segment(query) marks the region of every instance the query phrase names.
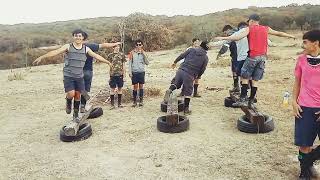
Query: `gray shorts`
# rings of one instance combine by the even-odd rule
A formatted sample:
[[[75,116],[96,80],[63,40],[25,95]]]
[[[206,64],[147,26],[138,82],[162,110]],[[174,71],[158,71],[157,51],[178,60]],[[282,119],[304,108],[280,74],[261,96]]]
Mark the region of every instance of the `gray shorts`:
[[[84,84],[84,79],[82,78],[76,78],[65,76],[64,77],[64,81],[63,79],[65,91],[66,93],[73,90],[81,92],[81,93],[84,92],[85,89]]]
[[[173,84],[178,88],[176,89],[180,89],[183,84],[182,93],[185,96],[191,96],[193,92],[193,87],[194,83],[193,82],[195,78],[191,75],[184,71],[180,69],[179,69],[176,74]]]
[[[265,61],[267,60],[266,56],[257,56],[253,58],[247,58],[244,63],[242,68],[241,69],[241,77],[245,79],[251,79],[252,77],[252,80],[258,81],[262,79],[264,74],[265,65]]]

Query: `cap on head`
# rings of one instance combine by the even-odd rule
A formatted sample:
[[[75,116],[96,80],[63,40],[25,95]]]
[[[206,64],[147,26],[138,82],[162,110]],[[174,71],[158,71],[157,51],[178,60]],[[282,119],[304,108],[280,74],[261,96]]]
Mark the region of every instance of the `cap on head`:
[[[248,21],[247,22],[251,21],[249,20],[260,21],[260,16],[257,14],[251,14],[249,17]]]
[[[200,48],[201,46],[204,50],[208,51],[209,47],[208,45],[208,41],[202,41],[200,45]]]

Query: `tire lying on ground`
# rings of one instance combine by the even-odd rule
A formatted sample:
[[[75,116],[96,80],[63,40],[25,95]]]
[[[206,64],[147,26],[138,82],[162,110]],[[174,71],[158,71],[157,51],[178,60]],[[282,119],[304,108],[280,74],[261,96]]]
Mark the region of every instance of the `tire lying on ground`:
[[[226,97],[224,100],[224,106],[227,107],[238,108],[240,108],[236,106],[232,106],[234,105],[232,104],[236,102],[232,100],[231,97]]]
[[[157,128],[160,132],[169,133],[179,133],[185,131],[189,129],[189,119],[185,116],[179,116],[179,120],[177,125],[172,126],[168,124],[167,124],[166,120],[166,116],[162,116],[157,119]]]
[[[265,116],[265,120],[264,127],[265,128],[259,129],[257,125],[253,124],[247,119],[245,115],[242,115],[238,120],[237,125],[238,129],[242,132],[251,133],[266,133],[274,130],[274,123],[273,118],[267,115],[263,115]]]
[[[86,124],[82,124],[79,128],[79,130],[76,136],[66,136],[64,131],[65,125],[60,131],[60,140],[64,142],[71,142],[84,140],[88,138],[92,135],[92,129],[90,124],[88,123],[84,123]]]
[[[182,112],[184,109],[184,102],[182,100],[178,100],[178,112]],[[162,103],[161,101],[161,111],[163,112],[167,112],[167,103],[163,101]]]
[[[99,117],[103,115],[103,111],[101,107],[97,107],[95,108],[91,111],[89,117],[88,115],[88,119],[98,118]]]

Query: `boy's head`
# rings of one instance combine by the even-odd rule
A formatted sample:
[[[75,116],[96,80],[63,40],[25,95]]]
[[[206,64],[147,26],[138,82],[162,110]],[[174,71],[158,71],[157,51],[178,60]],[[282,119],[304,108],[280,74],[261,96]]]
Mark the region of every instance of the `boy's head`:
[[[249,25],[258,24],[259,24],[260,18],[261,17],[257,14],[251,14],[248,19],[248,21],[247,21]]]
[[[231,35],[232,30],[233,30],[232,26],[228,24],[229,25],[225,25],[222,30],[222,32],[226,35]]]
[[[200,45],[200,40],[198,38],[194,38],[193,37],[192,42],[193,47],[199,47]]]
[[[237,27],[238,27],[239,30],[243,28],[249,27],[247,26],[249,25],[245,22],[240,22]]]
[[[115,45],[117,46],[113,46],[113,52],[117,53],[121,51],[120,50],[121,46],[119,45]],[[111,41],[111,43],[116,43],[116,41]]]
[[[303,48],[305,49],[305,53],[308,54],[315,54],[313,53],[318,52],[319,54],[320,48],[320,30],[313,30],[306,32],[303,36]]]
[[[88,38],[88,34],[82,30],[81,29],[77,29],[73,31],[72,34],[73,37],[76,43],[80,43]]]
[[[141,50],[143,46],[143,44],[142,40],[139,39],[135,41],[135,45],[138,50]]]

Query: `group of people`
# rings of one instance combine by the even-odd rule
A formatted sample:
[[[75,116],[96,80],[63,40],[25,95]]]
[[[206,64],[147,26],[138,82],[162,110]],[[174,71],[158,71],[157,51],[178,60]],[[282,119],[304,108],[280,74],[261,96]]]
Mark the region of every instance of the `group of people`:
[[[84,113],[87,100],[90,98],[87,92],[90,92],[93,75],[93,58],[99,61],[107,64],[110,68],[110,72],[109,85],[111,89],[110,95],[111,103],[111,109],[115,109],[115,91],[118,95],[118,106],[119,108],[123,107],[121,103],[122,95],[122,88],[124,84],[124,80],[126,73],[125,63],[127,61],[124,54],[120,52],[121,44],[120,42],[106,43],[99,44],[86,42],[88,34],[80,29],[72,31],[72,35],[74,40],[72,43],[57,47],[53,45],[52,49],[55,49],[37,58],[33,63],[37,65],[47,58],[55,56],[60,54],[64,54],[63,81],[66,94],[66,113],[71,114],[73,108],[73,116],[74,120],[78,120],[79,116],[79,112]],[[135,48],[130,53],[128,57],[129,63],[129,75],[132,80],[132,84],[134,88],[133,93],[133,106],[137,106],[137,91],[139,91],[139,106],[143,106],[143,95],[144,97],[143,85],[145,82],[145,65],[149,64],[148,58],[143,48],[143,44],[141,40],[135,40]],[[95,53],[96,52],[103,48],[110,48],[113,47],[113,53],[108,54],[107,59]]]
[[[222,37],[216,37],[217,42],[200,41],[198,38],[193,39],[193,46],[178,56],[171,66],[175,68],[177,63],[184,59],[165,94],[164,101],[168,101],[170,95],[173,91],[182,87],[181,94],[184,98],[184,114],[191,114],[189,106],[192,95],[195,97],[201,97],[198,93],[199,80],[205,71],[209,60],[206,52],[212,47],[222,46],[217,57],[226,52],[229,47],[232,61],[233,82],[234,86],[232,91],[240,93],[239,101],[235,102],[233,106],[252,106],[258,89],[258,82],[264,77],[265,62],[267,61],[268,39],[269,34],[282,37],[295,38],[294,36],[283,32],[276,31],[267,26],[259,25],[260,16],[256,14],[251,14],[247,22],[240,22],[235,30],[231,25],[227,25],[222,29],[226,36]],[[304,50],[303,54],[298,57],[295,70],[295,81],[293,91],[293,101],[292,105],[295,116],[295,143],[299,148],[299,153],[298,157],[301,170],[299,179],[309,179],[317,175],[313,163],[320,158],[320,147],[313,148],[313,144],[315,140],[316,136],[320,136],[320,30],[312,30],[303,34],[303,44]],[[114,96],[116,91],[118,94],[118,107],[122,107],[121,102],[121,89],[124,83],[126,58],[120,51],[121,42],[97,44],[84,43],[88,36],[83,30],[75,30],[72,34],[74,39],[73,43],[64,45],[56,50],[51,51],[35,60],[34,64],[40,63],[43,59],[60,54],[64,53],[64,66],[63,70],[64,80],[64,86],[66,94],[66,112],[70,115],[72,108],[72,100],[73,102],[73,114],[74,118],[78,118],[79,108],[81,112],[85,112],[85,106],[88,99],[87,92],[90,92],[93,71],[92,64],[94,58],[110,66],[110,78],[109,83],[111,90],[111,107],[115,108]],[[145,65],[149,64],[148,58],[143,49],[143,44],[141,40],[135,41],[135,48],[128,54],[129,77],[131,77],[133,88],[133,106],[143,106],[143,102],[145,77]],[[108,55],[106,59],[95,53],[98,49],[113,47],[113,52]],[[251,92],[249,97],[247,97],[249,88]]]

